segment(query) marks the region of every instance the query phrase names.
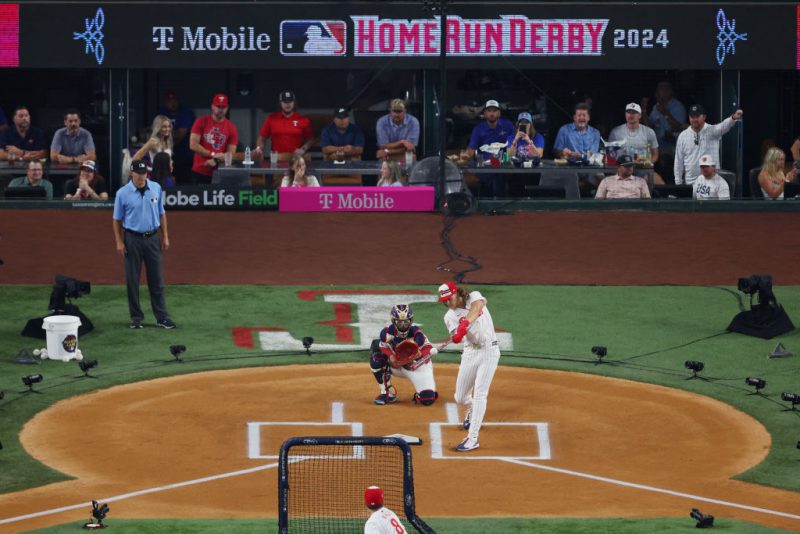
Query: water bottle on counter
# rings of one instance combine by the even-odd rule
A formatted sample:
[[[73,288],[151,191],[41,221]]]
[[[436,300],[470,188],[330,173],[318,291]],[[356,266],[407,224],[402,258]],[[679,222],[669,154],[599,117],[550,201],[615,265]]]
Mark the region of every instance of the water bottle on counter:
[[[251,150],[249,146],[249,145],[245,148],[245,152],[243,164],[247,166],[254,164],[251,158]]]
[[[406,151],[405,156],[405,164],[406,168],[410,168],[413,164],[413,152],[409,151]]]

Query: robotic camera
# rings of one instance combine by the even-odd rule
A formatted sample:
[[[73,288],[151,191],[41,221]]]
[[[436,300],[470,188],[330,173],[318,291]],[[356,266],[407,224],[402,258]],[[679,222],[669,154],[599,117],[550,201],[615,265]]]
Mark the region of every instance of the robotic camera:
[[[308,337],[308,336],[302,338],[302,342],[303,346],[306,350],[307,354],[307,356],[311,356],[310,348],[313,344],[314,342],[314,338],[312,337]]]
[[[183,360],[179,356],[186,351],[186,345],[180,345],[176,344],[170,346],[170,352],[177,362],[183,363]]]
[[[776,298],[772,289],[772,277],[769,275],[752,275],[747,278],[738,278],[737,289],[745,294],[750,295],[752,304],[753,295],[758,295],[758,301],[760,305],[777,305]]]
[[[791,403],[791,409],[792,411],[796,410],[796,405],[800,404],[800,394],[787,392],[781,392],[781,400]]]
[[[49,309],[56,312],[65,310],[67,299],[76,299],[91,293],[91,286],[90,282],[79,280],[59,274],[57,274],[50,298]]]
[[[98,503],[98,501],[92,500],[92,508],[90,522],[83,525],[83,529],[93,529],[106,528],[102,521],[105,519],[110,509],[108,505],[104,503]]]
[[[692,370],[693,376],[689,379],[699,378],[698,373],[704,369],[704,362],[701,361],[687,360],[684,365],[686,369]]]
[[[23,384],[29,388],[27,392],[36,392],[33,388],[33,384],[39,383],[43,381],[43,375],[39,374],[32,374],[34,375],[23,376],[21,379]]]
[[[755,388],[757,394],[766,386],[766,380],[760,378],[752,377],[748,377],[744,380],[746,384]]]
[[[90,377],[89,372],[92,369],[98,366],[98,360],[82,360],[78,362],[78,364],[80,369],[84,374],[85,377]]]
[[[698,508],[693,508],[690,513],[690,517],[696,520],[697,522],[696,528],[709,528],[713,527],[714,520],[714,516],[709,514],[703,514]]]
[[[590,349],[592,353],[597,356],[597,361],[594,363],[596,364],[604,363],[602,359],[607,355],[607,347],[603,346],[594,346]]]

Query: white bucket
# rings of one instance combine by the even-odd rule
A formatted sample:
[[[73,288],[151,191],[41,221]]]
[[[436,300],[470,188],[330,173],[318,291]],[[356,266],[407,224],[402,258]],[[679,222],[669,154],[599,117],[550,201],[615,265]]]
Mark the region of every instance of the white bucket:
[[[48,358],[66,361],[76,358],[78,349],[78,328],[81,324],[79,317],[67,315],[57,315],[43,318],[43,328],[46,332]]]

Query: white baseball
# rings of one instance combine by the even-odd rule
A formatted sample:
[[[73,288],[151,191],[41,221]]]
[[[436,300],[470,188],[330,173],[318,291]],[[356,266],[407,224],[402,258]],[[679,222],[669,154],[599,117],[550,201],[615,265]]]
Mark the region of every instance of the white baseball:
[[[40,355],[41,359],[47,359],[49,355],[47,349],[41,349],[40,351]]]
[[[32,352],[34,356],[39,356],[41,353],[42,352],[41,349],[36,348],[35,350],[34,348]]]
[[[436,347],[434,347],[432,348],[431,349],[429,354],[432,356],[436,356],[434,355],[438,354],[438,349]]]
[[[78,361],[82,361],[83,359],[83,355],[81,351],[77,349],[75,359]]]

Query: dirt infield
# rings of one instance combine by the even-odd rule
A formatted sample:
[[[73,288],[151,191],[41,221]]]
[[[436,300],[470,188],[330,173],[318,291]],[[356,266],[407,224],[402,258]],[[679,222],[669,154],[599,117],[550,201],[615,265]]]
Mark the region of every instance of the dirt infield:
[[[799,221],[796,214],[774,213],[535,212],[492,217],[479,215],[458,219],[450,237],[460,253],[475,257],[483,267],[466,281],[529,284],[590,284],[615,285],[666,284],[696,285],[735,285],[737,278],[760,272],[772,273],[776,285],[800,285],[800,272],[794,262],[787,261],[787,233],[774,229],[791,228]],[[446,275],[435,268],[448,259],[440,244],[443,217],[435,214],[292,214],[245,212],[169,212],[169,224],[172,248],[165,258],[165,277],[168,284],[216,284],[223,283],[289,285],[371,284],[439,284]],[[87,211],[49,210],[0,210],[0,257],[6,262],[0,269],[0,281],[7,283],[51,283],[56,272],[82,277],[98,284],[121,284],[124,279],[122,261],[115,253],[109,210]],[[403,242],[412,250],[399,262],[392,257]]]
[[[750,417],[722,403],[682,391],[614,379],[552,371],[498,368],[479,450],[460,455],[451,449],[464,435],[457,424],[443,427],[443,452],[446,459],[432,459],[431,422],[447,423],[446,398],[427,408],[409,402],[413,391],[406,380],[398,380],[400,403],[379,407],[371,402],[376,389],[365,363],[331,366],[294,366],[199,373],[121,386],[63,401],[38,414],[23,430],[21,442],[39,460],[78,479],[0,497],[0,517],[9,517],[79,503],[91,497],[111,497],[253,468],[275,462],[270,459],[248,459],[247,422],[293,421],[330,422],[333,402],[343,402],[344,422],[362,422],[367,436],[400,432],[423,437],[424,445],[413,448],[418,511],[422,517],[483,516],[659,517],[682,516],[699,502],[688,497],[657,492],[666,490],[800,515],[798,494],[730,480],[731,476],[760,462],[771,444],[766,430]],[[114,517],[254,518],[277,515],[277,476],[274,467],[262,470],[126,498],[113,503]],[[260,452],[274,455],[284,438],[297,434],[349,435],[345,427],[302,427],[262,426]],[[490,426],[496,422],[547,423],[551,460],[531,460],[522,465],[501,459],[467,460],[471,456],[525,457],[540,454],[540,444],[531,426]],[[777,527],[796,529],[799,521],[715,504],[723,515]],[[84,509],[31,519],[19,524],[31,528],[81,519]],[[457,366],[440,364],[436,371],[440,391],[453,392]],[[100,406],[112,416],[89,422],[86,417]],[[315,383],[336,382],[323,395]],[[623,487],[622,482],[641,484],[641,488]],[[542,470],[534,466],[564,470],[560,472]],[[581,474],[607,478],[589,480]],[[490,486],[504,491],[487,492]]]

